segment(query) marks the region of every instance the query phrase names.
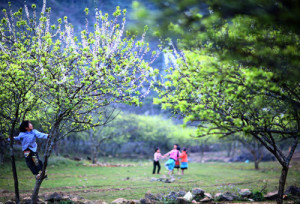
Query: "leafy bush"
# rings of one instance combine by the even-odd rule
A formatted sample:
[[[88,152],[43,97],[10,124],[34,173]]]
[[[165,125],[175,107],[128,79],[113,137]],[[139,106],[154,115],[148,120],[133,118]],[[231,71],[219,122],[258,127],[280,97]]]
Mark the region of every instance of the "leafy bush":
[[[251,198],[255,200],[256,201],[264,201],[265,200],[264,196],[262,192],[257,190],[254,190],[252,193],[252,194]]]

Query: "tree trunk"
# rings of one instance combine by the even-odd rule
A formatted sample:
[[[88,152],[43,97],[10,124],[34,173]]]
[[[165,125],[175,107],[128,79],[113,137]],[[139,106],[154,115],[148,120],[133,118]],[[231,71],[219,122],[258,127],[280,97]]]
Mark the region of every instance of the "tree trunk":
[[[255,152],[255,149],[252,153],[254,158],[255,170],[259,170],[259,164],[262,160],[263,156],[263,153],[261,149],[257,150]],[[260,155],[257,155],[258,154]]]
[[[283,202],[284,189],[285,189],[286,180],[288,173],[289,168],[288,166],[284,166],[282,169],[280,178],[279,183],[278,195],[277,202],[278,204],[282,204]]]
[[[225,146],[227,146],[227,157],[230,157],[231,155],[232,149],[232,145],[233,144],[229,143]]]
[[[1,151],[0,156],[0,164],[2,165],[4,162],[4,155]]]
[[[254,162],[255,166],[255,170],[259,170],[259,163],[261,163],[257,160]]]
[[[256,151],[260,154],[257,156],[260,156],[256,158],[255,165],[255,169],[258,170],[259,168],[259,166],[258,166],[261,161],[262,161],[264,154],[262,148],[262,146],[258,146],[258,151]]]
[[[42,172],[40,178],[41,179],[36,179],[36,181],[35,186],[33,191],[31,200],[31,204],[36,204],[38,199],[38,195],[40,187],[44,179],[45,175],[46,167],[47,169],[48,159],[50,154],[51,153],[47,152],[44,158],[44,160]]]
[[[279,182],[277,203],[280,204],[284,203],[283,202],[284,188],[285,188],[286,180],[288,173],[289,168],[289,164],[291,160],[295,150],[298,144],[299,140],[299,135],[294,135],[294,142],[291,148],[287,157],[279,151],[278,152],[277,145],[273,142],[271,143],[267,142],[269,141],[264,141],[263,138],[260,137],[256,134],[252,134],[253,136],[261,142],[261,144],[265,146],[267,150],[269,150],[276,158],[281,165],[282,166],[282,170]],[[272,134],[269,134],[269,136],[274,142],[274,139],[272,136]]]
[[[236,151],[237,146],[236,148],[237,144],[237,141],[233,141],[235,142],[232,142],[232,150],[231,157],[232,159],[235,155]]]
[[[13,144],[13,138],[11,138],[10,147],[10,153],[11,159],[12,169],[14,181],[15,192],[15,196],[16,202],[18,204],[20,201],[19,191],[18,184],[18,179],[17,172],[16,168],[15,159],[13,148],[12,142]]]
[[[17,122],[13,122],[12,127],[10,134],[10,151],[11,161],[13,176],[14,180],[15,194],[16,203],[18,204],[20,201],[19,191],[18,184],[18,179],[16,167],[15,160],[14,151],[13,147],[14,139],[13,134],[14,136],[14,131],[16,123]]]
[[[97,158],[97,153],[95,149],[94,148],[92,155],[93,153],[92,159],[92,163],[95,164],[96,164]]]
[[[57,127],[53,129],[53,130],[48,136],[45,152],[44,157],[44,161],[42,171],[40,177],[40,179],[37,179],[35,185],[32,195],[31,200],[31,204],[36,204],[38,199],[39,190],[42,183],[45,178],[45,174],[48,163],[48,160],[51,154],[51,152],[53,148],[56,143],[56,138],[55,138],[52,140],[50,135],[57,135],[56,132],[57,134],[58,127]]]
[[[96,141],[94,137],[94,133],[93,129],[90,129],[89,133],[91,146],[91,154],[92,164],[96,164],[96,156],[97,152],[96,147]]]

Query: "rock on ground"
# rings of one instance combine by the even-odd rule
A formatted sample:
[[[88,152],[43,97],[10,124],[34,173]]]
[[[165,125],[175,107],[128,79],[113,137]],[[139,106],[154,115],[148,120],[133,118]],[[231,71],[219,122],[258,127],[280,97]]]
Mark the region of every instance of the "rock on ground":
[[[145,198],[144,198],[140,200],[140,204],[151,204],[151,201],[149,199]]]
[[[190,202],[183,197],[177,197],[176,202],[176,204],[189,204]]]
[[[212,201],[212,198],[206,197],[202,199],[201,198],[200,202],[208,202]]]
[[[227,193],[218,193],[215,195],[215,199],[218,201],[233,201],[235,197],[235,195],[234,195],[229,192],[225,192]]]
[[[167,195],[164,197],[168,200],[172,200],[175,201],[177,197],[177,192],[172,192],[174,191],[171,192]]]
[[[17,202],[10,200],[9,200],[4,203],[6,204],[15,204]]]
[[[168,179],[169,178],[166,179],[162,182],[167,183],[172,183],[176,181],[176,179],[174,178],[170,178]]]
[[[200,188],[194,188],[193,190],[192,188],[193,199],[197,201],[199,201],[204,198],[204,192],[205,194],[204,190],[203,190]]]
[[[277,199],[278,195],[278,191],[274,191],[276,192],[270,192],[265,195],[264,198],[268,200],[273,200]]]
[[[209,202],[213,200],[213,196],[209,193],[204,193],[204,198],[199,201],[202,202]]]
[[[156,181],[160,181],[160,179],[158,178],[154,178],[154,177],[150,179],[150,182]]]
[[[26,197],[22,199],[20,203],[23,204],[30,204],[31,202],[31,197]],[[46,204],[46,202],[38,198],[37,203],[38,204]]]
[[[117,199],[113,201],[112,200],[112,204],[116,204],[127,203],[127,200],[123,198],[119,198]]]
[[[192,201],[193,196],[191,192],[187,192],[184,196],[185,199],[189,201]]]
[[[127,204],[140,204],[140,200],[129,200],[131,201],[127,201]]]
[[[212,199],[213,199],[213,196],[209,193],[204,193],[204,196],[209,198]]]
[[[178,193],[177,191],[177,196],[180,197],[184,197],[186,194],[186,192],[184,191],[179,191]]]
[[[50,194],[49,194],[45,196],[45,201],[54,202],[58,202],[62,200],[63,200],[63,195],[59,193],[55,192]]]
[[[146,193],[144,197],[145,199],[149,199],[151,201],[157,201],[158,199],[156,196],[150,193]]]
[[[250,197],[252,194],[251,190],[247,189],[242,189],[239,191],[239,195],[243,197]]]
[[[287,188],[285,192],[286,195],[290,194],[294,196],[300,196],[300,188],[299,188],[295,186],[291,186],[287,187]]]

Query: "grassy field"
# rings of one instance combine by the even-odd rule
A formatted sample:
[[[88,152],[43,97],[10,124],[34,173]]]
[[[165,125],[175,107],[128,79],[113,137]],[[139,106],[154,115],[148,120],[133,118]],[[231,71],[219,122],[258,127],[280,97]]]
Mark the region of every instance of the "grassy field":
[[[108,202],[121,197],[128,199],[139,199],[143,197],[146,192],[157,193],[167,193],[171,191],[183,190],[187,191],[195,187],[199,187],[212,194],[219,192],[228,191],[235,192],[242,188],[249,188],[254,190],[260,190],[264,188],[268,191],[273,191],[277,189],[280,172],[280,166],[275,162],[260,163],[261,169],[257,171],[253,169],[253,163],[190,163],[189,168],[184,176],[175,176],[176,180],[174,183],[150,182],[151,177],[157,178],[167,174],[165,168],[162,168],[161,175],[152,175],[152,162],[148,161],[122,161],[121,163],[131,164],[133,166],[125,167],[94,167],[88,166],[88,162],[78,162],[59,157],[52,157],[48,169],[48,179],[43,182],[41,190],[41,194],[48,192],[68,192],[68,194],[76,194],[90,200],[102,200]],[[25,161],[18,161],[17,164],[20,190],[23,197],[28,196],[33,188],[35,180],[26,166]],[[10,168],[10,164],[0,165],[0,189],[5,189],[11,191],[12,193],[8,194],[0,194],[0,203],[13,197],[13,178]],[[300,161],[292,163],[287,180],[287,186],[292,185],[300,186]],[[120,163],[120,161],[109,161],[113,163]]]

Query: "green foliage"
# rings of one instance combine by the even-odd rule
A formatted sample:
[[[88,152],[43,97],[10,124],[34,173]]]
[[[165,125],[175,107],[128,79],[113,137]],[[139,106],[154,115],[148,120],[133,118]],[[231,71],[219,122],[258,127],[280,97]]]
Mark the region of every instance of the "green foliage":
[[[265,199],[263,193],[260,191],[254,190],[252,193],[252,194],[251,198],[256,201],[264,201]]]
[[[160,15],[159,11],[154,9],[148,10],[145,5],[141,2],[137,1],[132,1],[132,10],[130,13],[129,17],[131,21],[131,23],[129,25],[129,29],[130,31],[136,33],[134,32],[142,33],[144,32],[143,28],[145,28],[145,26],[149,26],[150,31],[149,33],[153,36],[155,36],[155,31],[157,35],[157,33],[159,33],[158,29],[156,27],[155,23],[155,19]]]
[[[111,134],[112,132],[117,136],[111,139],[116,143],[123,144],[129,141],[133,142],[142,142],[146,144],[149,144],[152,148],[158,146],[165,149],[172,148],[173,144],[177,143],[186,146],[192,145],[198,139],[193,140],[191,137],[194,133],[195,129],[191,128],[184,128],[180,125],[176,125],[170,120],[164,118],[160,116],[147,116],[132,114],[119,114],[116,118],[111,124],[104,128],[101,135],[103,136]]]
[[[108,14],[97,13],[94,31],[82,30],[80,43],[73,34],[73,27],[68,21],[67,15],[64,20],[58,19],[58,24],[50,26],[50,15],[43,16],[38,20],[34,18],[23,18],[23,15],[17,15],[15,21],[5,18],[8,23],[1,25],[1,57],[3,73],[7,72],[7,75],[2,75],[1,81],[9,86],[14,86],[13,81],[18,81],[17,89],[22,89],[27,86],[30,91],[26,96],[26,101],[31,97],[33,101],[37,101],[34,97],[41,99],[40,111],[42,107],[45,114],[35,113],[35,117],[41,117],[40,121],[45,121],[45,127],[51,128],[51,135],[57,135],[60,128],[68,123],[75,130],[92,127],[91,118],[88,113],[95,109],[105,106],[112,102],[117,103],[124,103],[136,105],[140,104],[139,98],[148,94],[151,84],[143,94],[138,91],[149,83],[154,73],[149,63],[142,58],[149,52],[149,45],[144,42],[144,38],[138,41],[133,38],[127,38],[123,37],[125,21],[118,25],[118,17],[122,15],[118,6],[113,20],[109,20]],[[17,88],[3,86],[3,89],[12,90]],[[2,97],[11,98],[4,91]],[[138,54],[132,50],[139,50]],[[85,9],[86,15],[89,9]],[[11,25],[15,23],[17,27]],[[12,75],[11,79],[7,76]]]

